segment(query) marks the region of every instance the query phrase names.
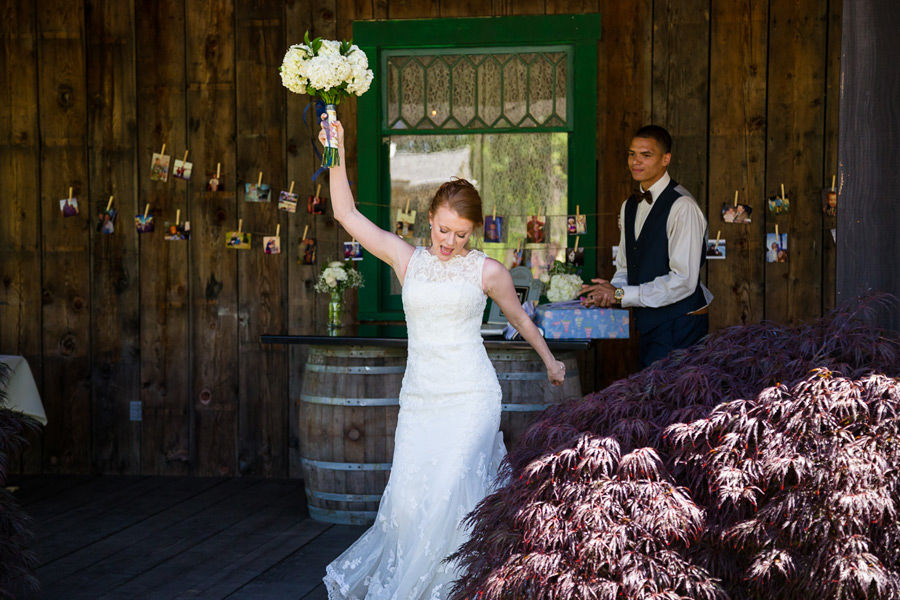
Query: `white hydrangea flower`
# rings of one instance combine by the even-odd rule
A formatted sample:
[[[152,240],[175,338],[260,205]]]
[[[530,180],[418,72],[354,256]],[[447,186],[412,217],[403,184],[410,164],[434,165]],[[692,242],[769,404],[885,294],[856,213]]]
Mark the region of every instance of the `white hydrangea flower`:
[[[570,274],[560,274],[552,277],[550,283],[550,288],[547,293],[547,298],[552,302],[561,302],[571,300],[577,296],[581,289],[582,283],[581,279],[578,275]]]
[[[329,262],[328,267],[334,267],[343,268],[344,264],[343,262],[339,261],[333,261]]]
[[[338,102],[341,97],[349,95],[360,95],[370,88],[373,78],[372,72],[368,67],[368,57],[357,45],[351,45],[346,56],[340,54],[341,42],[334,40],[321,40],[317,55],[313,56],[311,48],[305,44],[296,44],[291,46],[286,54],[280,71],[283,85],[295,93],[309,93],[320,95],[319,92],[329,92],[330,101]]]

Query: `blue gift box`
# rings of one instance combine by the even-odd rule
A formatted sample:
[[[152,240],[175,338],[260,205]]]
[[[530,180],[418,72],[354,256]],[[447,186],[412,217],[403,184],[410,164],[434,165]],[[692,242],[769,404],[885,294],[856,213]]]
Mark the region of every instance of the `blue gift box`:
[[[629,338],[629,311],[625,309],[595,308],[582,307],[579,300],[569,302],[563,302],[538,305],[535,318],[535,324],[543,330],[545,339],[620,339]]]

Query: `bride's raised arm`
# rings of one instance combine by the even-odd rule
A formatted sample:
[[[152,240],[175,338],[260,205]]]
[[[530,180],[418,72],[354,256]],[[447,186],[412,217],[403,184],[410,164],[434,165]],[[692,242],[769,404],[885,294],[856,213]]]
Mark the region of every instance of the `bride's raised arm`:
[[[415,248],[395,234],[380,228],[360,212],[356,207],[347,176],[343,129],[341,123],[337,122],[340,165],[329,169],[329,181],[332,207],[335,219],[343,226],[345,230],[373,255],[390,265],[395,271],[402,283],[406,266]],[[319,139],[324,145],[325,135],[324,130],[319,133]]]

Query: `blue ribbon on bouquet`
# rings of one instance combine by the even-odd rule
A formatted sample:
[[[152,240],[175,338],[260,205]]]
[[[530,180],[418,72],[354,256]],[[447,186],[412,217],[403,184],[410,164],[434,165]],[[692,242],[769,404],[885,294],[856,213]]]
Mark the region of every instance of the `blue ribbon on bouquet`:
[[[307,114],[311,107],[315,107],[315,111],[316,123],[321,123],[322,114],[326,114],[326,105],[324,101],[318,98],[307,104],[303,111],[302,116],[304,124],[309,134],[310,143],[317,158],[320,163],[323,159],[323,155],[319,150],[317,144],[318,135],[310,126],[307,121]],[[314,181],[324,172],[328,170],[328,167],[321,166],[313,175],[311,180]],[[348,181],[349,185],[352,187],[353,181]]]
[[[321,117],[326,111],[324,102],[320,99],[316,99],[305,107],[302,114],[304,124],[309,134],[310,143],[317,158],[321,162],[323,157],[316,144],[318,136],[309,125],[307,121],[307,114],[311,107],[315,107],[315,114],[317,123],[321,122]],[[312,182],[321,174],[328,169],[325,167],[321,167],[312,175]]]

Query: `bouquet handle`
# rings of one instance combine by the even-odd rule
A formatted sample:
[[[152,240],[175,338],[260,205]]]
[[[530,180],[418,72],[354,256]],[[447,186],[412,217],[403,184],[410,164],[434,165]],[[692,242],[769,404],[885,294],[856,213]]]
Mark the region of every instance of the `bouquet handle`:
[[[336,105],[332,104],[326,104],[326,115],[327,117],[325,126],[326,140],[322,161],[322,167],[331,168],[340,165],[338,146],[338,132],[336,123],[337,119],[336,110]]]

